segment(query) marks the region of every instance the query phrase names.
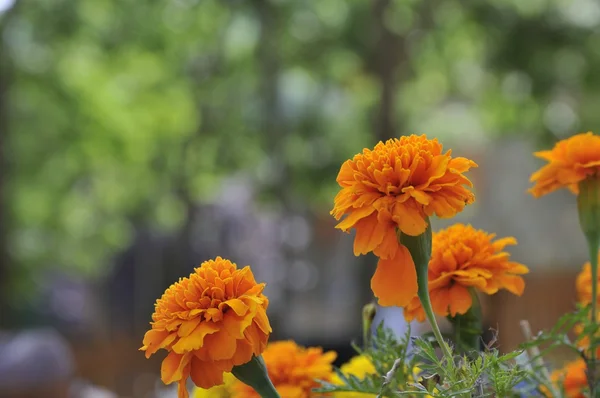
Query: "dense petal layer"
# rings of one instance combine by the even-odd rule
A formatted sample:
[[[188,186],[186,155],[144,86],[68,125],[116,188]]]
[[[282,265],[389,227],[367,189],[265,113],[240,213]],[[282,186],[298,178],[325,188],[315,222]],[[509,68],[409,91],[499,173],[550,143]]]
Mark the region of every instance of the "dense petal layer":
[[[207,388],[223,383],[223,373],[231,371],[232,367],[246,363],[255,355],[260,355],[266,346],[271,329],[266,313],[269,301],[262,293],[265,284],[257,284],[250,268],[237,269],[236,265],[217,256],[216,260],[206,261],[187,278],[183,278],[168,288],[156,304],[151,323],[152,327],[145,335],[142,348],[148,357],[161,348],[169,352],[161,366],[161,377],[164,383],[178,382],[178,398],[188,397],[185,382],[189,375],[196,385]]]
[[[536,184],[529,190],[536,198],[561,188],[567,188],[577,195],[579,191],[578,184],[589,176],[600,174],[600,136],[595,135],[591,132],[578,134],[558,142],[551,151],[541,151],[533,154],[549,162],[539,170],[532,174],[530,181]]]
[[[516,295],[522,295],[525,283],[521,275],[528,273],[528,268],[522,264],[510,261],[510,254],[502,250],[508,245],[516,245],[516,241],[512,236],[495,240],[495,235],[476,229],[469,225],[457,224],[433,234],[432,255],[429,263],[428,276],[428,287],[434,311],[439,315],[453,317],[457,315],[466,313],[472,305],[472,298],[469,288],[488,294],[495,294],[499,289],[504,289]],[[407,320],[414,320],[423,321],[425,317],[418,298],[414,298],[405,306],[404,313]]]
[[[416,236],[424,232],[427,226],[426,216],[434,214],[443,217],[451,217],[474,201],[474,194],[464,187],[471,187],[471,181],[462,174],[472,168],[477,167],[476,163],[465,158],[452,158],[450,150],[444,153],[441,145],[436,139],[430,140],[424,135],[411,135],[378,143],[373,149],[365,149],[350,160],[344,162],[338,174],[337,181],[341,189],[336,196],[331,214],[338,220],[346,216],[336,227],[345,231],[355,228],[357,232],[355,239],[355,255],[377,250],[380,244],[389,244],[384,238],[388,225],[379,227],[377,223],[392,224],[406,234]]]

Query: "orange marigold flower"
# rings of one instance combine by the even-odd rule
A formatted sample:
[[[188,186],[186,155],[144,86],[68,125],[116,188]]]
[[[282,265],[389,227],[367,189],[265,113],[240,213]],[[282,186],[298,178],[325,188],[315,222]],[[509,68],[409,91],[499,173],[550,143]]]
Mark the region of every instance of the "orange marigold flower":
[[[462,157],[452,158],[450,150],[442,153],[442,146],[436,139],[430,140],[424,135],[411,135],[378,143],[373,150],[365,149],[343,164],[337,177],[341,189],[334,199],[334,207],[331,214],[338,220],[347,215],[336,227],[346,232],[353,228],[357,231],[354,242],[354,255],[359,255],[372,252],[380,258],[371,286],[381,305],[406,305],[417,293],[416,272],[408,249],[398,243],[396,231],[413,236],[421,235],[427,228],[426,216],[452,217],[466,206],[474,201],[474,194],[466,188],[473,185],[463,173],[476,166],[475,162]]]
[[[568,363],[561,369],[552,372],[551,378],[555,385],[564,390],[566,394],[565,396],[569,398],[586,398],[584,391],[588,385],[586,373],[586,363],[582,358]],[[544,391],[547,396],[552,396],[546,391]]]
[[[584,305],[590,304],[592,300],[592,283],[591,266],[590,261],[584,264],[582,271],[578,275],[576,279],[576,286],[578,297],[579,302]],[[600,277],[596,282],[600,290]],[[600,251],[598,257],[600,262]],[[600,303],[600,296],[598,299],[598,303]]]
[[[329,381],[333,375],[332,364],[338,354],[332,351],[324,353],[322,349],[318,347],[305,348],[298,345],[293,341],[288,341],[278,341],[269,344],[262,355],[268,370],[269,377],[281,397],[290,398],[307,398],[319,396],[311,391],[321,385],[315,379]],[[234,387],[234,398],[261,398],[251,387],[238,381]]]
[[[144,336],[142,349],[148,358],[161,348],[169,352],[161,366],[161,379],[166,384],[178,381],[178,398],[189,397],[185,385],[189,375],[196,385],[204,389],[223,384],[223,373],[232,371],[233,366],[245,364],[254,356],[260,355],[265,349],[271,329],[266,313],[268,299],[262,293],[265,283],[257,284],[250,268],[237,269],[236,265],[228,260],[218,257],[203,263],[187,278],[182,278],[167,289],[161,298],[157,300],[151,323],[152,327]]]
[[[563,187],[565,187],[575,194],[579,194],[579,189],[578,184],[589,176],[600,173],[600,136],[596,136],[591,132],[574,135],[574,136],[560,141],[550,150],[535,152],[534,155],[550,162],[532,175],[530,181],[535,183],[535,186],[528,190],[536,197],[539,197]]]
[[[470,225],[458,223],[448,228],[433,234],[432,243],[432,255],[429,263],[428,274],[428,286],[434,312],[443,316],[453,316],[466,313],[472,305],[472,298],[468,288],[472,287],[487,294],[494,294],[500,289],[505,289],[516,295],[522,295],[524,288],[524,280],[520,275],[528,273],[528,268],[520,263],[510,261],[510,254],[504,251],[505,246],[517,244],[516,239],[512,237],[508,237],[495,240],[495,234],[490,234],[482,230],[477,230]],[[422,321],[426,318],[418,298],[416,296],[403,311],[407,320],[415,319]]]

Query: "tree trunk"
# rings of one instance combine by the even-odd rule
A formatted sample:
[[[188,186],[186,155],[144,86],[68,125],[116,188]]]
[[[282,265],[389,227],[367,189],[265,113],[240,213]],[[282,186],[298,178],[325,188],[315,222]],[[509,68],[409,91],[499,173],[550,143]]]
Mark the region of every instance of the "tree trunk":
[[[7,198],[6,183],[8,170],[6,156],[8,151],[6,147],[9,130],[8,113],[9,115],[8,102],[8,95],[10,67],[10,61],[7,51],[5,42],[0,39],[0,329],[4,328],[8,326],[8,302],[10,283],[9,285],[10,256],[7,237],[9,220],[8,217],[9,212]],[[7,25],[7,20],[12,12],[8,11],[0,28],[0,37],[4,37],[4,29]]]

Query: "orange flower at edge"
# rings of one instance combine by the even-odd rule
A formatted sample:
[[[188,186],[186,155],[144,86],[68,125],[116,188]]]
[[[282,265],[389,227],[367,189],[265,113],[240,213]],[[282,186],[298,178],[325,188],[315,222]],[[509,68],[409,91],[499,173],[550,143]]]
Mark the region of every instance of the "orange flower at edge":
[[[159,349],[166,349],[169,353],[162,363],[161,372],[161,379],[166,384],[178,381],[178,398],[188,398],[188,392],[184,383],[190,375],[195,385],[206,389],[223,383],[223,373],[231,371],[233,367],[248,362],[252,357],[260,355],[266,347],[271,328],[266,313],[268,299],[262,294],[265,284],[257,284],[249,266],[239,270],[235,264],[218,256],[217,258],[203,263],[187,278],[182,278],[167,289],[161,298],[157,300],[151,329],[144,336],[142,349],[148,358]]]
[[[312,389],[317,388],[321,385],[315,379],[329,381],[333,376],[333,368],[332,364],[337,355],[334,351],[324,352],[320,347],[311,347],[305,348],[296,344],[293,340],[279,341],[270,343],[262,354],[271,380],[276,389],[281,396],[287,398],[309,398],[313,396]],[[243,383],[239,382],[234,385],[234,398],[261,398],[251,387]]]
[[[472,298],[468,288],[472,287],[486,294],[494,294],[500,289],[505,289],[519,296],[524,292],[524,281],[520,275],[528,273],[528,268],[520,263],[510,261],[510,254],[502,250],[508,245],[513,245],[517,243],[513,237],[508,237],[495,240],[495,234],[490,234],[482,230],[477,230],[470,225],[458,223],[433,234],[432,245],[432,253],[428,270],[429,290],[433,309],[436,314],[444,316],[453,316],[466,313],[472,305]],[[405,316],[408,321],[415,319],[423,322],[425,315],[417,296],[404,309]]]
[[[586,373],[587,368],[584,359],[579,359],[568,363],[562,368],[552,372],[551,377],[554,384],[560,388],[564,389],[567,398],[585,398],[586,396],[583,391],[588,385]],[[546,390],[544,392],[546,396],[551,396]]]
[[[578,275],[576,279],[576,285],[578,300],[581,304],[586,305],[590,304],[592,300],[592,283],[591,266],[590,261],[584,264],[582,271]],[[600,276],[597,281],[598,288],[600,289]],[[598,303],[600,303],[600,296],[598,299]],[[600,261],[600,251],[598,255]]]
[[[346,216],[336,227],[345,232],[355,229],[354,254],[359,255],[372,252],[380,258],[377,268],[371,282],[372,290],[379,300],[379,305],[405,305],[417,294],[416,272],[409,251],[398,243],[397,230],[407,235],[418,236],[427,229],[427,216],[451,217],[463,210],[464,206],[474,201],[474,194],[465,187],[472,187],[471,181],[462,174],[477,164],[463,157],[451,158],[451,151],[442,152],[442,146],[436,139],[430,140],[423,136],[412,135],[377,143],[373,150],[365,149],[343,164],[337,177],[341,189],[334,199],[334,207],[331,214],[338,220]]]
[[[589,176],[600,173],[600,136],[595,135],[591,132],[579,134],[560,141],[550,150],[535,152],[534,155],[550,162],[531,175],[530,181],[536,184],[528,190],[534,197],[539,197],[556,190],[565,187],[575,194],[579,193],[578,184]]]

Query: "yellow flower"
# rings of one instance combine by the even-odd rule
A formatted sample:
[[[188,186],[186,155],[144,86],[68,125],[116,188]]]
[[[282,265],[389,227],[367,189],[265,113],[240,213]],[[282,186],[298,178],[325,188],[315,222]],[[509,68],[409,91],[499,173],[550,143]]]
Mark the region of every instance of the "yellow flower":
[[[233,366],[241,365],[249,361],[254,356],[260,355],[265,349],[271,329],[266,313],[269,301],[262,293],[265,285],[256,283],[252,272],[248,266],[240,270],[230,261],[218,257],[203,263],[187,278],[182,278],[167,289],[161,298],[157,300],[151,323],[152,327],[144,336],[142,349],[148,358],[161,348],[169,352],[161,366],[161,379],[166,384],[178,381],[178,398],[188,398],[188,393],[185,386],[186,380],[190,375],[195,385],[206,389],[223,383],[223,374],[232,370]]]
[[[317,388],[321,385],[314,379],[330,380],[333,374],[332,363],[338,355],[332,351],[324,353],[322,349],[317,347],[304,348],[290,340],[270,343],[264,352],[263,356],[271,381],[282,398],[308,398],[318,396],[312,393],[312,389]],[[234,387],[234,398],[259,398],[258,394],[250,387],[238,381]]]
[[[472,305],[472,299],[468,289],[472,287],[486,294],[494,294],[500,289],[505,289],[516,295],[522,295],[524,288],[524,281],[520,275],[527,273],[529,268],[519,263],[510,261],[510,254],[504,251],[505,246],[517,244],[515,238],[508,237],[495,240],[495,234],[490,234],[482,230],[476,230],[472,226],[458,223],[450,227],[433,234],[432,243],[432,254],[429,264],[428,272],[429,290],[433,308],[436,313],[443,316],[462,314],[466,313]],[[419,300],[416,296],[404,311],[406,319],[422,321],[426,318]]]
[[[237,380],[231,373],[224,373],[223,377],[224,383],[223,385],[219,385],[208,389],[196,388],[194,392],[193,398],[232,398],[233,394],[232,389]]]
[[[370,359],[364,355],[359,355],[354,357],[340,368],[341,372],[347,375],[352,375],[360,379],[363,379],[368,376],[376,374],[377,372]],[[334,398],[375,398],[377,394],[370,394],[350,392],[339,392],[334,394]],[[332,381],[333,384],[343,384],[338,376],[334,374]]]
[[[584,264],[582,271],[578,275],[576,279],[576,286],[578,298],[579,302],[584,305],[589,305],[592,300],[592,281],[591,268],[590,261]],[[600,290],[600,277],[596,282]],[[597,302],[600,303],[600,298],[599,296]],[[600,251],[598,256],[600,262]]]
[[[585,398],[586,396],[583,391],[587,386],[586,365],[584,359],[579,359],[568,363],[561,369],[552,372],[551,376],[552,382],[561,389],[564,389],[567,398]],[[546,388],[542,388],[544,394],[549,397],[553,398]]]
[[[415,236],[422,234],[428,226],[426,218],[435,214],[440,217],[451,217],[463,210],[464,206],[474,201],[474,194],[464,186],[471,187],[473,183],[462,174],[477,165],[472,161],[463,157],[451,158],[451,151],[442,152],[442,146],[436,139],[430,140],[424,136],[411,135],[378,143],[373,150],[365,149],[343,164],[336,179],[341,188],[334,200],[334,207],[331,213],[337,220],[347,216],[335,227],[347,232],[355,228],[354,255],[359,255],[373,252],[380,259],[371,283],[372,290],[379,300],[380,305],[389,306],[393,305],[404,306],[417,294],[416,272],[409,250],[398,243],[397,230],[404,234]]]
[[[532,175],[530,181],[536,184],[529,190],[536,198],[556,190],[565,187],[575,194],[579,194],[579,188],[578,184],[589,176],[598,174],[600,170],[600,136],[596,136],[591,132],[574,135],[575,136],[559,141],[552,150],[542,151],[534,153],[535,156],[546,160],[550,162]]]
[[[348,376],[352,375],[360,379],[364,379],[368,376],[377,374],[377,371],[369,358],[365,355],[359,355],[354,357],[348,362],[341,366],[340,370],[344,375]],[[377,397],[377,394],[373,394],[353,392],[338,392],[334,394],[334,398],[373,398]],[[416,365],[408,376],[409,383],[420,379],[419,374],[421,373],[421,369]],[[333,384],[343,384],[339,377],[334,374],[332,381]],[[431,395],[425,395],[424,398],[431,398]],[[404,370],[408,370],[406,364]]]

